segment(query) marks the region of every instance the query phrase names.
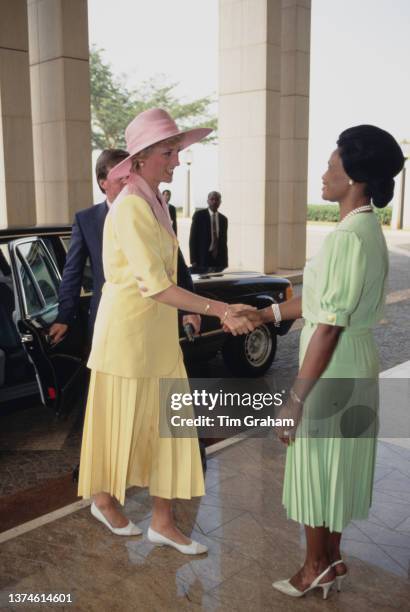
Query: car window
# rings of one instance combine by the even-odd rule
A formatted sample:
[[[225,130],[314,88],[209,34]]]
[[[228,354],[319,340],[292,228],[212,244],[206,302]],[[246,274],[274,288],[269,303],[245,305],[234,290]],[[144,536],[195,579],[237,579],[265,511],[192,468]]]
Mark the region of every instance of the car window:
[[[90,259],[88,256],[87,258],[84,269],[82,281],[82,289],[83,293],[92,293],[93,289],[92,272]],[[62,237],[61,238],[67,253],[70,245],[70,238],[66,236]]]
[[[35,241],[20,243],[17,247],[19,266],[19,270],[26,301],[27,314],[33,316],[48,307],[53,306],[58,304],[58,298],[59,278],[51,262],[50,257],[41,240],[33,240]]]
[[[14,291],[13,281],[9,255],[6,244],[0,244],[0,380],[5,377],[4,362],[4,355],[3,358],[3,376],[2,378],[1,351],[11,351],[15,349],[19,346],[19,339],[17,335],[17,331],[13,319],[13,314],[15,306]]]
[[[54,261],[58,268],[58,255],[55,249],[54,239],[49,237],[45,236],[42,239]]]
[[[10,259],[6,244],[0,244],[0,282],[7,282],[5,283],[12,282],[12,274],[11,270]]]

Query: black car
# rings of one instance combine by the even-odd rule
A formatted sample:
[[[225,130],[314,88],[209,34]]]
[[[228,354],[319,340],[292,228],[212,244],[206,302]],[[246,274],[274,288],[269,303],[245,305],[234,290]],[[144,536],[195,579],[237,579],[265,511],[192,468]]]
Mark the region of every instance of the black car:
[[[65,338],[55,346],[50,345],[48,331],[57,314],[59,286],[71,235],[71,225],[0,229],[0,403],[39,392],[43,403],[61,412],[72,399],[73,393],[84,387],[86,370],[84,366],[88,349],[86,327],[87,316],[92,289],[91,269],[87,265],[84,274],[79,314]],[[220,351],[229,370],[235,375],[253,377],[262,375],[270,366],[275,356],[277,335],[287,334],[291,322],[282,323],[279,327],[265,325],[244,336],[234,337],[223,332],[216,318],[203,317],[201,336],[190,341],[180,326],[180,340],[188,370],[191,364],[211,359]],[[261,307],[291,298],[292,286],[287,279],[246,272],[193,275],[196,292],[201,295],[233,303],[244,303]]]

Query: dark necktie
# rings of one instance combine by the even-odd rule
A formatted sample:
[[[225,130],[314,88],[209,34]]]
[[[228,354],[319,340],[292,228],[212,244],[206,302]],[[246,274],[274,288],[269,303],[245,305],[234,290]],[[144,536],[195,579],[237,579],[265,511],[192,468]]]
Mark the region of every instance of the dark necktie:
[[[218,238],[217,233],[216,214],[212,212],[211,219],[211,253],[213,258],[216,259],[218,252]]]

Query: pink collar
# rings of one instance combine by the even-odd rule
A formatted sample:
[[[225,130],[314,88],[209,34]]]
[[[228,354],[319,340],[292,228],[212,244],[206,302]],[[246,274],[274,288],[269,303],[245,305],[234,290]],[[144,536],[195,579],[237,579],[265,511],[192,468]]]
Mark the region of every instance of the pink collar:
[[[165,200],[159,190],[154,191],[142,177],[135,173],[131,173],[128,178],[127,183],[115,200],[118,205],[123,198],[128,195],[138,195],[149,204],[158,222],[169,232],[172,237],[177,238],[173,230],[170,215]]]

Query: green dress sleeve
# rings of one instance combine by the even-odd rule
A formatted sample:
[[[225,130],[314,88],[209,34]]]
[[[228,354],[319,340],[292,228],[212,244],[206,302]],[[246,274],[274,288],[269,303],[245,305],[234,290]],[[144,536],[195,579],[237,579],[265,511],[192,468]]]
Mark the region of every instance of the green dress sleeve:
[[[350,326],[350,318],[356,309],[361,297],[364,284],[366,268],[366,254],[360,238],[353,231],[336,230],[328,236],[325,242],[319,270],[319,293],[320,307],[318,315],[318,323],[346,327]]]

